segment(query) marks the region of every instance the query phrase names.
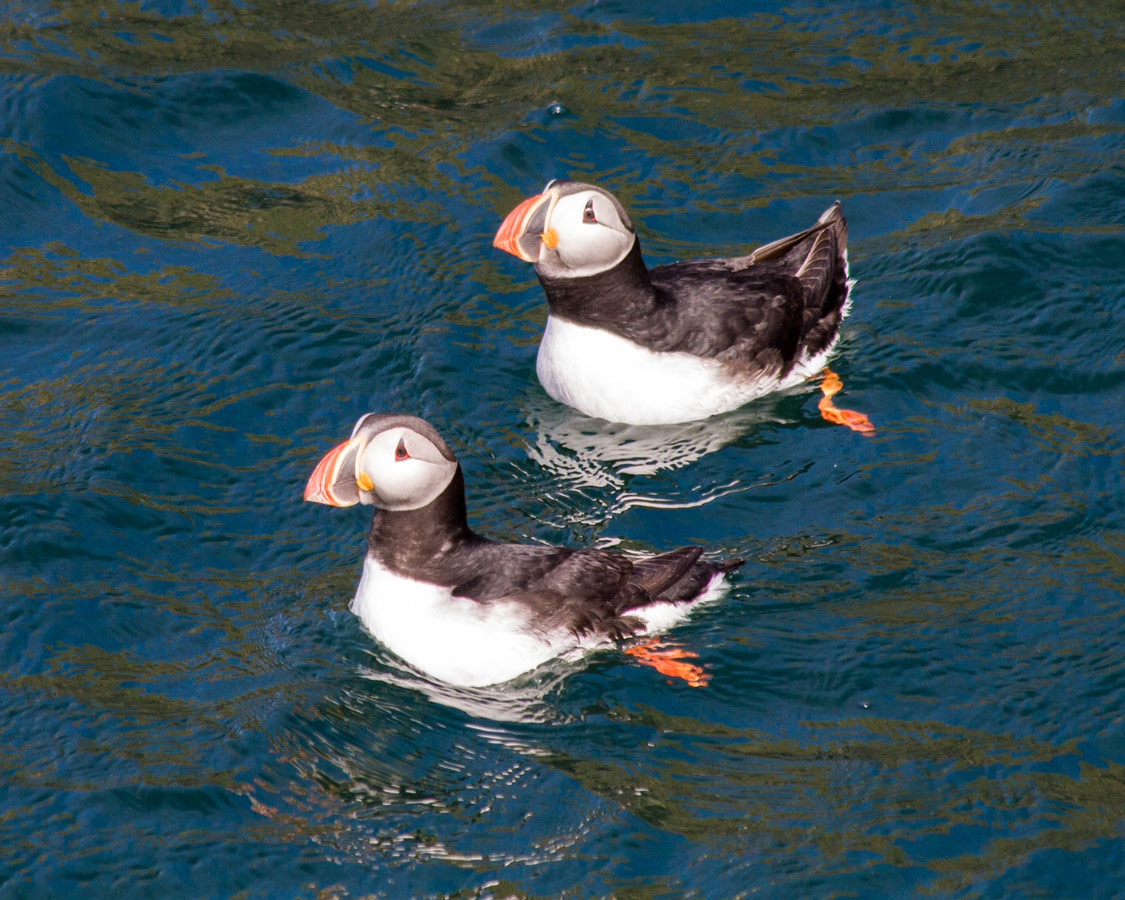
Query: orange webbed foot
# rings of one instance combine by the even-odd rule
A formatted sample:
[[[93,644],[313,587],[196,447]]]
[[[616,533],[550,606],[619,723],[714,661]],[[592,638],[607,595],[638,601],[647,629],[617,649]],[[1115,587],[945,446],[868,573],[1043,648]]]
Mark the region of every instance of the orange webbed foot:
[[[842,389],[842,382],[838,375],[830,369],[825,367],[821,388],[824,396],[818,401],[818,408],[823,418],[831,423],[845,426],[866,436],[872,435],[875,430],[873,423],[866,415],[860,412],[836,407],[832,399],[834,395]]]
[[[698,654],[673,643],[664,643],[654,640],[649,640],[642,644],[627,648],[625,652],[635,657],[642,663],[650,666],[666,676],[683,679],[690,687],[703,687],[708,684],[710,677],[701,666],[683,660],[690,658],[698,658]]]

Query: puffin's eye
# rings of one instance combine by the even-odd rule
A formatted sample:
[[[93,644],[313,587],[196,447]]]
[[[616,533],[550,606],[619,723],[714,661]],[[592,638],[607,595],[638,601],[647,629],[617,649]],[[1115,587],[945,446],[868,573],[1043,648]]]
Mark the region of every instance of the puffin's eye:
[[[395,461],[401,461],[410,458],[409,454],[405,447],[404,440],[401,437],[395,450]]]
[[[585,223],[595,223],[597,221],[593,206],[593,198],[590,198],[587,202],[584,208],[582,220]]]

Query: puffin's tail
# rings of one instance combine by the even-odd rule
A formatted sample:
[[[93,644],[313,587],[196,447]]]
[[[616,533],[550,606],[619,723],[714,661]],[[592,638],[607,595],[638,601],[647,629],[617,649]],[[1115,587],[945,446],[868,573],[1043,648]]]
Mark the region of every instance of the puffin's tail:
[[[687,649],[677,642],[653,637],[624,650],[643,664],[651,667],[669,677],[681,679],[693,687],[705,687],[711,678],[702,665],[688,661],[699,657],[696,652]],[[699,547],[681,549],[656,558],[675,557],[685,561],[690,556],[690,563],[677,582],[666,587],[665,593],[657,599],[667,602],[683,603],[700,598],[716,576],[727,573],[744,564],[742,557],[718,561],[699,560]]]

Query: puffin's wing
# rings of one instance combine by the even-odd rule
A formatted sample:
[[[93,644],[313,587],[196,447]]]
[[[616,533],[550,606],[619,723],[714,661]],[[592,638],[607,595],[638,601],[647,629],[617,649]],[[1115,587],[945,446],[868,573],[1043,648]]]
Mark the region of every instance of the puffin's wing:
[[[562,629],[576,635],[602,635],[617,641],[634,636],[644,623],[629,613],[655,602],[688,602],[696,597],[714,574],[742,564],[740,559],[721,564],[700,561],[701,547],[687,547],[638,561],[608,550],[555,548],[505,545],[502,559],[488,572],[453,588],[453,593],[487,603],[511,603],[525,610],[532,628],[547,635]]]
[[[646,560],[635,563],[635,570],[651,566],[651,574],[634,578],[634,582],[641,582],[651,602],[685,603],[695,600],[704,592],[712,578],[717,574],[729,572],[744,564],[744,558],[732,558],[719,562],[701,560],[702,547],[686,547]],[[652,580],[640,581],[647,576]]]
[[[600,602],[593,602],[591,596],[582,602],[573,602],[576,598],[568,598],[559,609],[566,612],[568,627],[576,634],[592,633],[605,635],[619,641],[634,637],[645,629],[644,620],[637,614],[639,610],[656,603],[689,603],[699,598],[717,574],[728,572],[742,565],[745,560],[737,558],[716,562],[701,559],[702,547],[684,547],[653,557],[629,562],[625,557],[603,551],[583,551],[583,553],[604,554],[625,578],[610,595],[608,590],[602,593]]]
[[[488,544],[480,548],[472,566],[465,567],[469,575],[451,587],[454,596],[469,598],[481,603],[489,603],[511,600],[524,603],[524,596],[543,591],[551,573],[566,562],[574,552],[566,548],[525,545]]]
[[[800,336],[805,292],[799,281],[780,264],[734,268],[731,260],[692,260],[655,267],[650,271],[651,280],[658,289],[675,298],[675,324],[662,335],[653,335],[654,349],[683,352],[732,362],[753,372],[778,370],[794,355]]]
[[[584,549],[575,551],[545,579],[544,586],[553,598],[553,608],[546,620],[552,628],[562,626],[575,634],[604,634],[616,641],[632,636],[640,623],[626,616],[626,610],[648,603],[648,596],[632,579],[634,564],[621,554],[603,550]]]
[[[698,561],[703,552],[702,547],[684,547],[653,557],[633,561],[633,572],[631,581],[647,593],[654,597],[660,594],[683,577],[689,568]]]
[[[815,355],[829,346],[836,335],[847,295],[847,278],[845,257],[847,238],[847,225],[837,201],[824,213],[816,225],[800,233],[765,246],[751,254],[751,265],[731,273],[732,280],[745,282],[748,289],[753,285],[777,280],[777,288],[781,289],[780,279],[788,278],[797,292],[798,320],[785,323],[794,327],[786,333],[790,341],[796,337],[796,342],[776,340],[775,345],[781,349],[785,359],[789,359],[800,349],[807,356]]]
[[[747,266],[783,257],[811,236],[826,231],[839,231],[842,225],[844,241],[846,241],[846,225],[839,201],[837,201],[823,213],[816,224],[798,233],[778,239],[755,249],[748,256],[739,258],[731,262],[743,263]]]
[[[795,274],[804,288],[806,329],[822,316],[830,313],[841,306],[847,290],[845,268],[842,259],[846,247],[847,229],[841,214],[826,222],[832,227],[826,228],[815,235],[804,261]],[[831,212],[839,213],[838,202]]]
[[[478,574],[453,588],[454,595],[470,598],[485,604],[511,604],[523,610],[531,628],[545,634],[565,630],[577,635],[604,634],[616,640],[631,636],[638,624],[622,614],[625,609],[645,603],[640,588],[630,583],[634,563],[620,554],[604,550],[508,545],[495,545],[496,559],[486,572]]]

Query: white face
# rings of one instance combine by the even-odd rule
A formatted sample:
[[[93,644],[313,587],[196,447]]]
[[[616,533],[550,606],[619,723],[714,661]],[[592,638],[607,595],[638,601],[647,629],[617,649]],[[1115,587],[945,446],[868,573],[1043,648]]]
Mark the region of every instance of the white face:
[[[553,230],[557,239],[556,247],[551,248],[547,239],[542,242],[536,268],[542,274],[552,277],[583,277],[606,271],[621,262],[630,251],[635,241],[635,236],[631,228],[623,221],[617,205],[611,197],[600,190],[587,189],[559,197],[550,213],[548,227]]]
[[[409,428],[399,426],[380,432],[370,439],[356,463],[356,481],[360,488],[360,502],[393,511],[413,510],[426,506],[440,495],[451,482],[458,464],[448,459],[426,438]],[[370,480],[370,489],[364,482],[364,476]]]

